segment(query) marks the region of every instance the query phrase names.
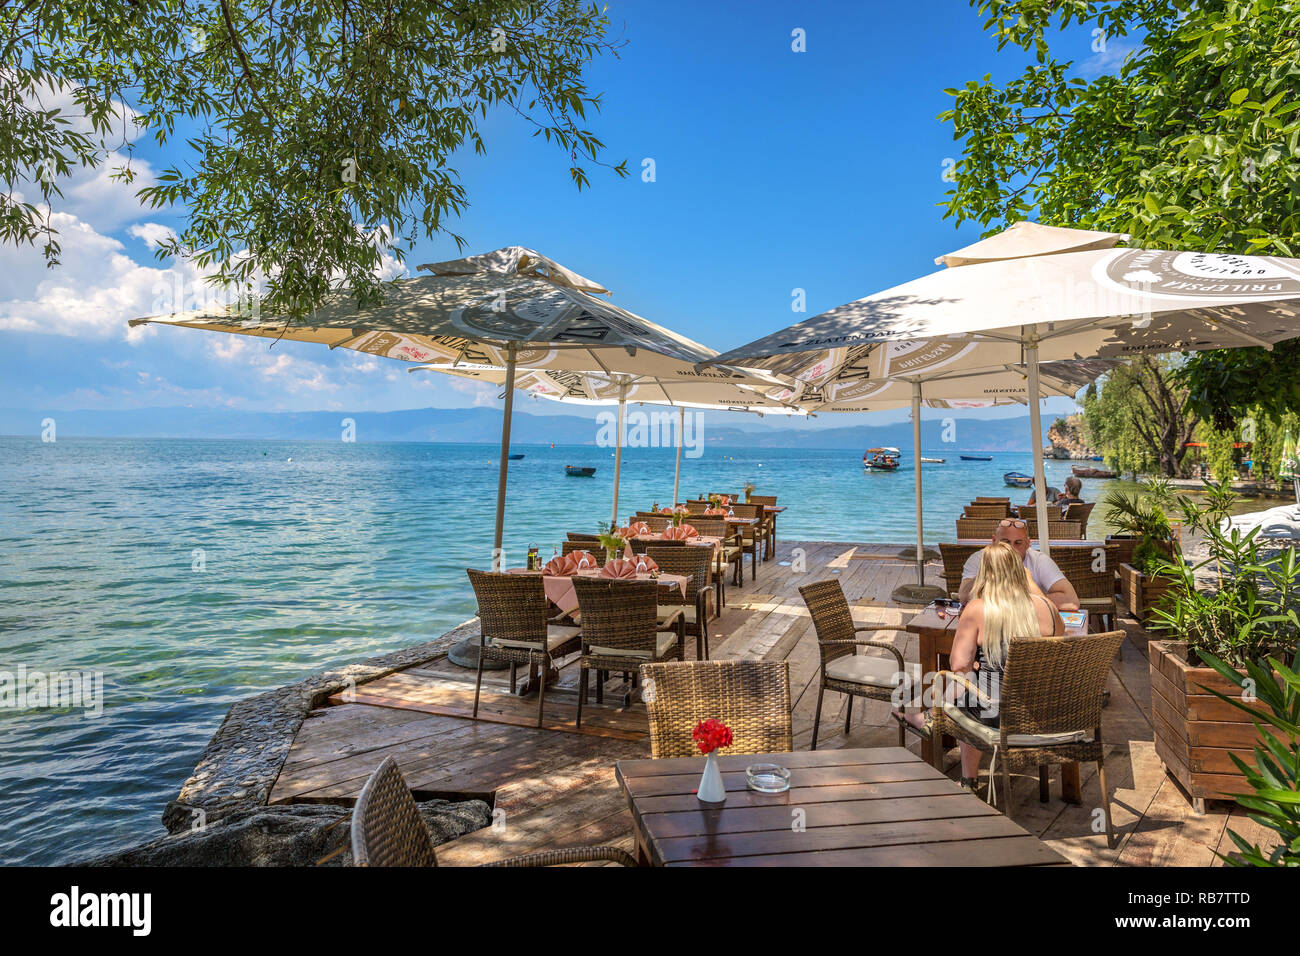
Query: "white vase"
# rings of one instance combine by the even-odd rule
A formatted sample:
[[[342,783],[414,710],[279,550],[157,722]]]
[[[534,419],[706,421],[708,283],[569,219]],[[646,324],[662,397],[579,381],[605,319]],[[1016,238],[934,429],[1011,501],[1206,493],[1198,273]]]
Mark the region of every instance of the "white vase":
[[[718,765],[715,752],[710,752],[706,757],[704,770],[698,788],[697,795],[700,802],[714,804],[720,804],[726,801],[726,792]]]

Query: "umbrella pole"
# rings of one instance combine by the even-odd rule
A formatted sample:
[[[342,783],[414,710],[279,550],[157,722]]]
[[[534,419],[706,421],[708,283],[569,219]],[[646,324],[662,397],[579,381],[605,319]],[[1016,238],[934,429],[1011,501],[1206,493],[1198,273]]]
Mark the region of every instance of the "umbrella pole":
[[[506,348],[506,373],[504,402],[493,547],[492,570],[498,572],[506,570],[503,549],[503,532],[508,470],[508,457],[511,435],[514,387],[516,367],[516,348],[512,342]],[[479,641],[477,637],[470,637],[448,649],[447,659],[454,663],[465,668],[477,668],[479,664]],[[482,666],[486,669],[501,669],[509,665],[503,662],[485,661]]]
[[[618,506],[623,438],[623,432],[625,424],[626,383],[620,385],[617,421],[616,450],[616,456],[611,523],[613,528],[619,527],[618,516]]]
[[[912,408],[914,451],[915,515],[916,523],[916,552],[918,579],[918,586],[924,586],[923,501],[921,449],[921,411],[922,387],[920,381],[913,381],[912,386]]]
[[[684,437],[684,426],[685,406],[679,407],[679,426],[677,438],[676,463],[672,506],[675,507],[678,500],[680,476],[682,452]]]
[[[1026,358],[1028,369],[1029,404],[1031,431],[1031,448],[1034,466],[1035,506],[1039,531],[1039,547],[1043,556],[1050,556],[1048,509],[1042,454],[1041,408],[1039,377],[1038,340],[1035,326],[1028,341],[1032,343],[1026,347]]]

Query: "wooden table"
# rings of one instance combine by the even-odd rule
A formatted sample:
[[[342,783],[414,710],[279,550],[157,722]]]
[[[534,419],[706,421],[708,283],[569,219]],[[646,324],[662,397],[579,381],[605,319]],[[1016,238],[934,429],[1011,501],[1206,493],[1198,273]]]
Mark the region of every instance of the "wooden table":
[[[1045,844],[904,748],[884,748],[805,751],[781,754],[721,756],[719,760],[728,800],[720,809],[700,804],[695,794],[704,763],[702,758],[619,761],[615,773],[631,807],[639,863],[658,866],[1009,866],[1060,865],[1068,862]],[[744,767],[756,762],[775,762],[791,770],[791,788],[782,794],[763,794],[747,790]]]
[[[928,605],[905,625],[906,630],[918,635],[920,669],[922,677],[922,690],[927,690],[933,674],[942,669],[947,669],[958,618],[957,614],[950,611],[941,617],[938,609]],[[1081,803],[1081,783],[1080,768],[1077,762],[1061,763],[1062,800],[1076,804]],[[921,759],[932,765],[936,758],[934,740],[921,739]],[[945,743],[951,747],[950,738],[945,737]]]

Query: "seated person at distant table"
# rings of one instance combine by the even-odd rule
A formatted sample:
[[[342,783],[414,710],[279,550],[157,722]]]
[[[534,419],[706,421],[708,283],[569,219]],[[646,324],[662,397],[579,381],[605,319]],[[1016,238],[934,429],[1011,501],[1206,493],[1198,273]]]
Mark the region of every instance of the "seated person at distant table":
[[[1004,519],[999,524],[993,537],[992,542],[1004,541],[1010,544],[1021,557],[1032,585],[1052,602],[1058,610],[1078,610],[1080,606],[1077,592],[1050,558],[1031,548],[1025,522],[1018,519]],[[972,589],[979,571],[981,558],[984,552],[982,550],[970,555],[963,568],[959,598],[964,604],[970,601]]]
[[[1082,486],[1081,480],[1076,476],[1071,475],[1064,482],[1064,491],[1056,499],[1057,503],[1061,508],[1063,514],[1067,511],[1070,504],[1084,504],[1083,498],[1079,497]]]

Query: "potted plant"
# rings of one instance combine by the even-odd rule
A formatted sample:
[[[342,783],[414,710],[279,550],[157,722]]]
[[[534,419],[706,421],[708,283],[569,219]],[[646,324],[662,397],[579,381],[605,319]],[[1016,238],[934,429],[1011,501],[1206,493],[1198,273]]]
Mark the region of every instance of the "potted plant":
[[[1169,639],[1149,642],[1149,653],[1156,753],[1202,813],[1206,799],[1232,799],[1249,782],[1240,765],[1263,743],[1256,721],[1267,720],[1257,701],[1270,698],[1273,689],[1260,686],[1283,672],[1267,662],[1271,659],[1293,667],[1300,630],[1300,560],[1292,548],[1268,552],[1257,540],[1258,528],[1245,533],[1222,522],[1235,498],[1228,480],[1216,485],[1208,482],[1205,502],[1183,501],[1184,522],[1203,536],[1207,558],[1190,565],[1181,553],[1161,572],[1174,579],[1167,602],[1152,613],[1152,628],[1169,634]],[[1232,676],[1217,667],[1216,663],[1232,670]]]
[[[1165,595],[1174,580],[1162,570],[1174,554],[1173,530],[1161,501],[1167,499],[1167,486],[1159,486],[1145,495],[1115,490],[1103,499],[1108,522],[1118,529],[1121,534],[1108,536],[1106,542],[1119,544],[1119,574],[1120,592],[1129,611],[1145,624],[1152,610]]]
[[[618,533],[618,528],[612,524],[607,530],[601,530],[599,537],[599,543],[605,550],[607,562],[615,560],[627,546],[627,540]]]

